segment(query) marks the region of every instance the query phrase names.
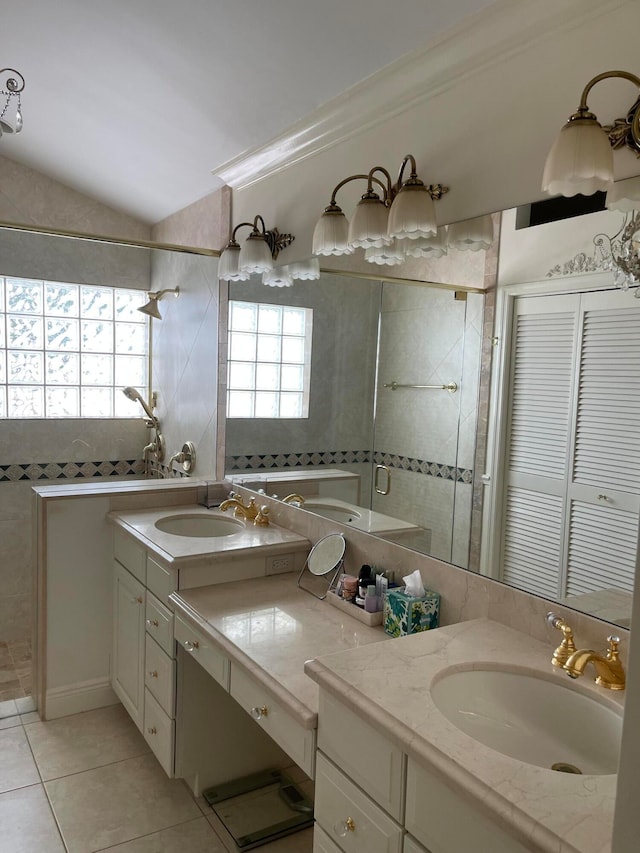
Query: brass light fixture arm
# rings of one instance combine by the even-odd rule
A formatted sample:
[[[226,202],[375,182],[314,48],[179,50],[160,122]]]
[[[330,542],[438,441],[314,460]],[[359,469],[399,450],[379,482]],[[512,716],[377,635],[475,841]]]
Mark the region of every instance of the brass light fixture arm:
[[[370,174],[354,174],[344,179],[337,184],[332,193],[329,206],[325,210],[325,212],[336,212],[341,210],[337,204],[336,199],[337,192],[346,184],[354,180],[365,180],[379,184],[385,194],[386,194],[386,187],[379,179],[369,173]]]
[[[279,252],[291,244],[295,239],[294,235],[280,233],[277,228],[267,229],[263,217],[259,214],[255,217],[253,222],[243,222],[238,224],[233,230],[231,238],[226,248],[239,248],[239,244],[236,240],[237,231],[242,227],[248,227],[252,229],[251,236],[262,236],[266,240],[274,260],[278,258]]]
[[[611,125],[603,126],[604,131],[608,134],[611,145],[614,149],[627,146],[640,158],[640,96],[629,110],[625,118],[618,118]],[[590,91],[597,83],[610,78],[619,78],[627,80],[636,85],[640,90],[640,77],[630,72],[619,70],[612,70],[597,75],[588,82],[583,91],[578,109],[568,120],[572,121],[582,119],[595,119],[594,114],[589,111],[587,101]]]
[[[424,183],[417,175],[417,167],[414,155],[408,154],[403,159],[399,172],[397,181],[393,188],[393,195],[397,194],[403,186],[412,187],[423,187]],[[426,188],[433,200],[438,200],[449,191],[449,187],[439,184],[426,186]],[[405,181],[403,181],[404,170],[409,162],[411,165],[411,172],[409,178]]]
[[[386,206],[390,206],[393,199],[396,193],[396,188],[393,186],[390,174],[383,166],[375,166],[368,172],[368,186],[367,193],[373,193],[372,181],[376,180],[375,175],[376,172],[381,172],[385,177],[387,182],[386,186],[380,181],[377,182],[383,187],[384,193],[383,201]]]

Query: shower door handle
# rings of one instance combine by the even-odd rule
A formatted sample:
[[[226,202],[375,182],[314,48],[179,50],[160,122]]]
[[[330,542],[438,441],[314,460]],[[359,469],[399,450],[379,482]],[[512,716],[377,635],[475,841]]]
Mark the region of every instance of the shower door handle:
[[[376,465],[375,472],[374,483],[375,493],[382,495],[388,495],[391,487],[391,470],[385,465]],[[384,488],[380,488],[380,472],[382,471],[386,472],[386,485]]]

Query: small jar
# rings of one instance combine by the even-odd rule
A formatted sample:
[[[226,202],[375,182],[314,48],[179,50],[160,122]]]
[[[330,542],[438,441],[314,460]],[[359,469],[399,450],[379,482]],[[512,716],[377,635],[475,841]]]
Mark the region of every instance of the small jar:
[[[356,597],[358,589],[358,579],[349,575],[344,576],[342,592],[343,599],[347,601],[353,601]]]
[[[375,582],[372,582],[367,588],[364,600],[364,608],[366,612],[376,612],[380,610],[380,599],[376,592]]]

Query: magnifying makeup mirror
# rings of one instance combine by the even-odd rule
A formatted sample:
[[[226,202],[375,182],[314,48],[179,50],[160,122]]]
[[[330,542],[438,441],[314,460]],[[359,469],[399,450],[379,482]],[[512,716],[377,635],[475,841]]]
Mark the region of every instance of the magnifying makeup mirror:
[[[298,578],[298,586],[321,600],[327,596],[343,566],[346,543],[342,534],[332,533],[319,540],[313,547]]]

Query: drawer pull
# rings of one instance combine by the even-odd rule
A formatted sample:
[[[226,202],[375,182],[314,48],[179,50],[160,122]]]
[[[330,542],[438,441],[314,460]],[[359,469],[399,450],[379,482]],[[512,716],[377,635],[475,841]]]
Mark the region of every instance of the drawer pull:
[[[147,619],[146,622],[146,626],[150,628],[151,627],[159,627],[159,623],[157,619],[150,620],[152,619]]]
[[[153,735],[157,734],[157,730],[155,726],[153,727],[151,727],[147,730],[150,735]]]
[[[185,649],[190,652],[199,649],[199,643],[196,639],[193,642],[189,640],[185,640],[183,644]]]
[[[143,600],[141,596],[137,596],[137,597],[130,599],[130,603],[134,603],[141,604],[143,603]]]
[[[268,715],[268,710],[267,706],[263,706],[259,707],[253,707],[250,712],[251,716],[256,720],[260,720]]]
[[[153,678],[158,678],[158,672],[154,670],[150,671],[149,670],[149,675]]]
[[[334,825],[334,830],[339,837],[343,838],[347,836],[349,832],[355,832],[356,827],[353,819],[349,816],[345,820]]]

